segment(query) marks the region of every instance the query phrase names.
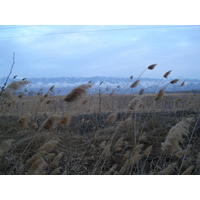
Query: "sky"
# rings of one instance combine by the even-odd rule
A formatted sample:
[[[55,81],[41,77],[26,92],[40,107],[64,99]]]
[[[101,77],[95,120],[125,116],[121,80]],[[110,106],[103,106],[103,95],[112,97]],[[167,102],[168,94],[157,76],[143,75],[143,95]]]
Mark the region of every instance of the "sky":
[[[152,64],[158,64],[154,70],[146,70],[142,77],[155,78],[161,78],[167,71],[172,70],[171,76],[175,78],[189,78],[200,79],[200,74],[198,73],[200,66],[200,26],[196,25],[25,25],[0,25],[0,77],[7,76],[13,61],[13,51],[15,54],[15,62],[12,73],[13,76],[24,77],[64,77],[73,76],[77,77],[82,76],[101,76],[124,77],[138,77],[142,71]]]

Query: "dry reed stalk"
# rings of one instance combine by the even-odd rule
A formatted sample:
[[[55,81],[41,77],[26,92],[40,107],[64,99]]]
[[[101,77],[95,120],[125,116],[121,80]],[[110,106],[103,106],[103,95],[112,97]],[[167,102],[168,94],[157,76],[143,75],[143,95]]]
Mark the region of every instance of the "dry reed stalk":
[[[197,169],[200,169],[200,153],[198,153],[196,161],[196,165]]]
[[[192,165],[188,167],[181,175],[191,175],[192,173],[192,171],[194,167],[194,165]]]
[[[18,119],[18,123],[20,127],[20,130],[25,130],[28,126],[28,124],[30,120],[30,114],[26,114],[24,115]]]
[[[69,115],[65,115],[67,116],[62,116],[58,122],[58,125],[61,126],[65,126],[70,124],[71,116]]]
[[[87,89],[91,88],[92,85],[90,84],[83,84],[79,86],[74,89],[68,94],[65,96],[64,101],[68,102],[72,102],[77,100],[83,95],[87,93]]]
[[[106,121],[108,123],[113,123],[117,118],[117,113],[111,113],[108,117]]]
[[[175,155],[175,153],[182,150],[181,146],[178,144],[183,143],[184,139],[183,136],[188,136],[189,132],[189,128],[191,124],[194,120],[193,116],[188,118],[184,119],[179,122],[173,127],[170,130],[166,138],[165,139],[164,143],[161,144],[161,148],[164,153],[171,156]]]
[[[60,117],[60,115],[54,114],[52,116],[51,114],[43,124],[41,127],[41,129],[44,129],[49,130],[53,128],[56,122]]]
[[[172,71],[171,69],[170,71],[166,72],[163,77],[165,78],[169,78],[168,77]]]
[[[50,151],[53,150],[58,143],[59,142],[55,140],[51,140],[47,142],[37,150],[42,153],[43,152],[44,153],[45,151],[45,153]]]
[[[141,80],[136,80],[136,81],[132,83],[130,87],[133,88],[135,88],[138,84],[140,81]]]
[[[169,82],[172,84],[174,84],[178,82],[179,80],[180,79],[175,79]]]
[[[135,97],[132,101],[131,100],[128,106],[128,108],[132,110],[137,110],[140,106],[141,108],[142,103],[141,99],[142,99],[140,95],[139,97]]]
[[[157,101],[163,97],[164,95],[165,88],[161,88],[163,89],[160,89],[155,98],[156,102]]]
[[[11,139],[7,140],[1,143],[0,146],[0,158],[6,153],[9,151],[11,147],[14,140],[15,139]]]
[[[115,164],[109,169],[110,170],[102,175],[112,175],[114,173],[118,166],[118,164]]]

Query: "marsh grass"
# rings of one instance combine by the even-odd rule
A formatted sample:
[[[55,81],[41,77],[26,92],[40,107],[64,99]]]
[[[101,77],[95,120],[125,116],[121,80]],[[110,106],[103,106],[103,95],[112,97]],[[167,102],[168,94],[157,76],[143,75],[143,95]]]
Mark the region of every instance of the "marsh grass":
[[[17,88],[26,85],[24,80],[19,84],[14,83],[7,87],[2,94],[0,108],[0,161],[0,174],[23,174],[58,175],[77,174],[120,175],[127,174],[131,175],[146,174],[157,175],[180,174],[184,175],[189,174],[200,174],[200,140],[199,136],[200,124],[199,120],[200,102],[200,95],[191,93],[173,94],[166,94],[165,89],[170,84],[177,84],[178,79],[174,79],[168,83],[165,87],[157,90],[152,94],[145,94],[145,88],[137,94],[128,94],[116,95],[115,91],[121,88],[119,86],[111,92],[106,94],[98,88],[96,94],[90,95],[86,92],[92,88],[92,83],[82,84],[64,96],[51,96],[55,86],[51,86],[48,92],[43,95],[39,94],[35,96],[15,95],[11,92]],[[157,64],[153,64],[146,68],[135,81],[132,75],[126,88],[134,90],[140,82],[141,75],[147,70],[153,70]],[[164,74],[163,78],[168,78],[171,72],[171,70]],[[180,87],[184,87],[183,81]]]

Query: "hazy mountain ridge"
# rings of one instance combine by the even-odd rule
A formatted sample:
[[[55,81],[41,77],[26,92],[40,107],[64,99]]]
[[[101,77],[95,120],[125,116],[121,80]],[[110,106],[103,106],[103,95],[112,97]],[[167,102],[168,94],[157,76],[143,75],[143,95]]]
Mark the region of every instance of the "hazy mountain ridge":
[[[37,92],[43,88],[43,92],[46,92],[53,85],[55,85],[55,90],[54,94],[57,94],[60,89],[59,94],[66,94],[71,90],[79,85],[90,82],[94,85],[90,91],[92,93],[100,92],[98,91],[100,90],[105,93],[111,93],[114,89],[116,93],[120,94],[127,93],[125,94],[132,93],[137,93],[143,88],[146,93],[157,92],[161,88],[166,86],[166,91],[170,92],[174,92],[181,91],[179,92],[189,91],[193,91],[200,92],[200,80],[194,79],[186,79],[180,80],[175,84],[170,84],[171,79],[166,79],[140,78],[140,82],[136,88],[130,88],[130,86],[137,78],[130,79],[132,78],[115,77],[111,77],[95,76],[93,77],[68,77],[36,78],[30,78],[26,79],[31,83],[25,87],[28,91],[28,92],[32,91]],[[5,82],[6,77],[0,78],[0,82],[1,88]],[[18,77],[16,79],[10,78],[8,84],[14,81],[18,81],[22,79]],[[184,87],[181,87],[181,82],[185,81]]]

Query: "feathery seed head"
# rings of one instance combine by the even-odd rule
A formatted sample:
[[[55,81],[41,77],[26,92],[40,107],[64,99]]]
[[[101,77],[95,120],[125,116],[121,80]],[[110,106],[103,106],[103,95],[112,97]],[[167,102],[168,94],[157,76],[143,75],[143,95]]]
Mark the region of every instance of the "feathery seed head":
[[[8,84],[7,89],[13,90],[17,90],[26,85],[30,83],[29,81],[23,80],[21,81],[13,81],[9,86]]]
[[[68,94],[65,96],[64,101],[68,102],[72,102],[79,99],[81,96],[87,93],[87,89],[88,89],[93,85],[89,84],[83,84],[79,86],[74,89]]]
[[[132,83],[130,87],[133,88],[135,88],[138,84],[140,81],[141,80],[136,80],[136,81]]]
[[[153,70],[157,64],[153,64],[149,66],[148,69]]]
[[[180,79],[175,79],[169,82],[172,84],[174,84],[178,82],[179,80]]]
[[[181,87],[184,86],[185,82],[184,80],[181,84]]]
[[[170,71],[166,72],[163,77],[166,78],[167,78],[172,71],[171,69]]]
[[[140,106],[142,104],[141,97],[140,95],[140,97],[136,97],[131,101],[130,102],[128,108],[132,110],[137,110]]]
[[[161,88],[163,89],[160,89],[155,98],[156,101],[162,98],[164,95],[165,88]]]
[[[60,115],[55,114],[50,116],[49,116],[45,122],[43,123],[42,128],[48,130],[52,129],[55,123],[55,121],[59,119],[60,117]]]

